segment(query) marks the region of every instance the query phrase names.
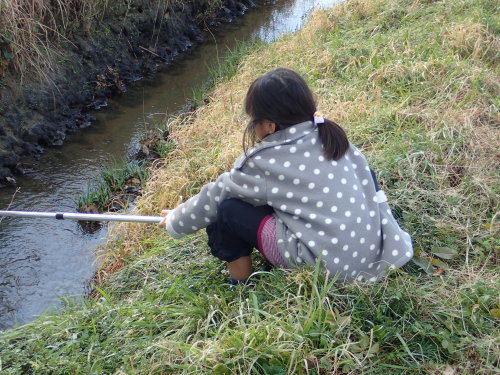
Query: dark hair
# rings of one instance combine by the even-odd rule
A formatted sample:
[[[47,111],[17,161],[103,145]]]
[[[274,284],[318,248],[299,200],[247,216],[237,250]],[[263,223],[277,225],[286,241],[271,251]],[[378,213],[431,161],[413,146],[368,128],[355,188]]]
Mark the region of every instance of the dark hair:
[[[299,123],[313,120],[316,107],[314,96],[304,79],[294,71],[284,68],[278,68],[259,77],[250,86],[245,99],[245,110],[251,119],[246,128],[243,138],[243,146],[245,151],[256,143],[255,134],[255,127],[261,121],[266,120],[276,123],[277,130],[282,130]],[[329,160],[338,160],[346,153],[349,143],[345,132],[340,126],[331,120],[325,119],[325,123],[318,124],[319,134],[324,150],[325,157]]]

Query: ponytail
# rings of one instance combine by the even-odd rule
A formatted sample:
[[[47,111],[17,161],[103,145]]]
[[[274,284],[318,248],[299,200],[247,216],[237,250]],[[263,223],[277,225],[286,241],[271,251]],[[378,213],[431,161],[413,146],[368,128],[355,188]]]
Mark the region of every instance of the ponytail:
[[[324,123],[318,124],[319,135],[324,151],[324,155],[327,160],[338,160],[344,156],[347,151],[349,147],[349,142],[346,134],[343,128],[334,122],[325,118]]]

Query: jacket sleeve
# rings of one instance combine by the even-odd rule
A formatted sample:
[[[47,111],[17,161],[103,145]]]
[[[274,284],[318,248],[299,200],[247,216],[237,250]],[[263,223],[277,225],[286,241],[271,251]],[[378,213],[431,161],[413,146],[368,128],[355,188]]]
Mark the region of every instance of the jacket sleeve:
[[[264,175],[254,163],[241,163],[241,161],[237,161],[234,168],[229,172],[224,173],[215,181],[204,186],[199,193],[177,207],[170,213],[167,219],[166,228],[168,232],[172,237],[179,238],[185,235],[193,233],[202,228],[203,228],[216,221],[219,204],[223,201],[230,198],[236,198],[256,206],[266,204],[266,186]]]

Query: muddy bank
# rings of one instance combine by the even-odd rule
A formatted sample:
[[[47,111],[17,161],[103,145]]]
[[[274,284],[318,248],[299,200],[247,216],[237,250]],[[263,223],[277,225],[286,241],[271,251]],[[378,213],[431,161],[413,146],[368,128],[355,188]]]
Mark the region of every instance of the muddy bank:
[[[15,184],[15,175],[24,173],[29,167],[30,157],[37,157],[45,147],[62,145],[67,134],[91,125],[94,117],[88,112],[106,107],[108,98],[125,92],[129,84],[153,73],[161,66],[169,63],[180,53],[188,49],[196,42],[201,42],[202,29],[231,21],[236,17],[245,13],[248,8],[255,6],[251,0],[224,0],[216,6],[211,2],[203,0],[193,0],[181,3],[175,2],[165,4],[163,9],[146,0],[134,2],[130,7],[109,12],[102,21],[92,25],[89,31],[74,34],[60,41],[54,72],[47,72],[48,82],[25,81],[21,84],[15,76],[5,76],[6,85],[1,89],[0,108],[0,186]]]

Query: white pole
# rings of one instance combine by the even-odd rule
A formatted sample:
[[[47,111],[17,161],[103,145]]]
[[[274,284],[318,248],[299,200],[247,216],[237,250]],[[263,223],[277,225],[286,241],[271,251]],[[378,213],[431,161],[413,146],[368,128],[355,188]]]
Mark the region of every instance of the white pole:
[[[151,223],[158,223],[164,218],[160,216],[145,216],[135,215],[113,214],[102,214],[80,213],[65,213],[43,212],[12,211],[0,211],[0,216],[20,217],[41,218],[51,218],[61,220],[67,219],[68,220],[97,221],[113,221],[128,222]]]

